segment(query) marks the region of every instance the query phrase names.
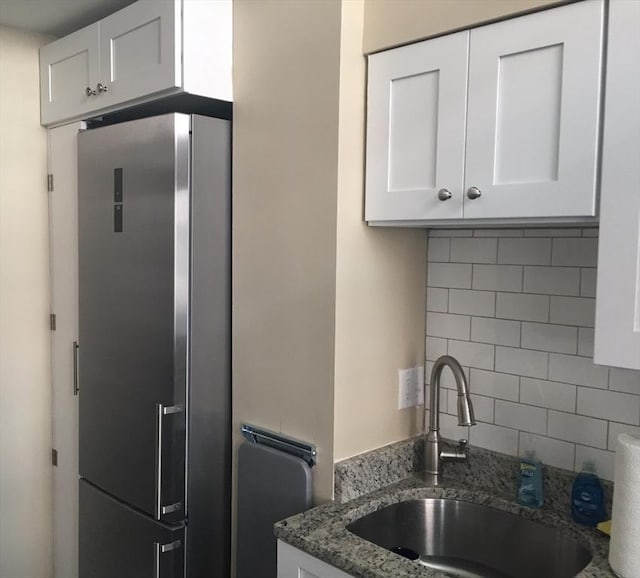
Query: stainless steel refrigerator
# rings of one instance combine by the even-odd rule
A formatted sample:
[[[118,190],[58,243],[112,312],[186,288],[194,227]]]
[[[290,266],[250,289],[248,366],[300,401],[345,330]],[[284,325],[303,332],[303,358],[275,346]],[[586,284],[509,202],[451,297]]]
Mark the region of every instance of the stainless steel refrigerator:
[[[230,518],[230,122],[196,115],[170,114],[82,131],[78,139],[79,241],[79,357],[80,577],[85,578],[225,578],[229,576]]]

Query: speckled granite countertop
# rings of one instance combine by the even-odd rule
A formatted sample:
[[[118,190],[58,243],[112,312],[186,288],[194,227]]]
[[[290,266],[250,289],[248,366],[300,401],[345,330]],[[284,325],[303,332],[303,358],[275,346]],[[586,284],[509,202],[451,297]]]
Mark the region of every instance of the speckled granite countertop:
[[[560,528],[566,535],[587,546],[593,554],[592,562],[577,576],[584,578],[615,578],[607,562],[609,539],[594,529],[576,525],[571,519],[555,507],[566,502],[564,498],[548,500],[549,504],[538,510],[524,507],[514,502],[511,486],[498,471],[513,462],[513,458],[499,456],[496,466],[494,453],[472,448],[476,458],[475,468],[487,468],[486,461],[493,461],[489,467],[493,475],[489,477],[470,476],[474,467],[457,468],[447,464],[443,486],[430,487],[417,477],[405,472],[405,478],[342,503],[334,502],[320,506],[277,523],[274,530],[277,538],[313,556],[358,578],[419,578],[447,576],[377,546],[347,531],[345,526],[360,517],[397,502],[431,497],[455,499],[490,506],[513,513],[546,525]],[[383,482],[388,478],[378,470],[378,481]],[[398,444],[402,453],[407,451],[406,445]],[[552,483],[558,483],[553,473],[549,477]],[[362,466],[362,458],[358,457],[358,467]],[[357,477],[351,472],[351,483]],[[412,445],[409,454],[416,449]]]

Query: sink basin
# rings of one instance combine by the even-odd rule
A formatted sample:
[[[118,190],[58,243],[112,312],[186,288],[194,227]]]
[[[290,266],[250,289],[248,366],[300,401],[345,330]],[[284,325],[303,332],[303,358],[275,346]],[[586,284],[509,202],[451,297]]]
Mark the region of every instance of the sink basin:
[[[499,509],[451,499],[424,499],[399,502],[365,516],[347,525],[347,530],[373,543],[430,568],[463,578],[567,578],[575,576],[591,561],[592,555],[587,549],[555,528],[545,526]]]

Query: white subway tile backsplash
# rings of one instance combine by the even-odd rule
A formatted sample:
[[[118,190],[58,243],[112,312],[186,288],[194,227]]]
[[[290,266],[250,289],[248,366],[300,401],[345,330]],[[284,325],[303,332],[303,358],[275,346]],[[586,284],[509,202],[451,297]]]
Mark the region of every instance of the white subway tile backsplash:
[[[520,402],[532,405],[569,412],[574,412],[576,407],[576,386],[563,383],[522,377],[520,388]]]
[[[534,453],[537,459],[548,465],[569,470],[573,470],[575,451],[575,444],[521,431],[519,435],[519,456],[524,457],[530,452]]]
[[[613,481],[614,479],[615,452],[607,451],[579,445],[576,445],[575,465],[574,470],[578,472],[585,468],[586,463],[590,462],[594,466],[596,474],[603,479]]]
[[[518,401],[519,395],[519,378],[518,376],[471,368],[469,382],[470,392],[505,400]]]
[[[443,238],[433,237],[428,239],[428,262],[448,262],[450,253],[450,238]]]
[[[427,312],[426,319],[426,332],[428,336],[458,339],[469,339],[470,335],[470,317],[462,315],[457,315],[433,312]]]
[[[427,287],[427,310],[435,312],[448,312],[449,289],[431,287]]]
[[[582,328],[578,328],[578,355],[587,357],[592,358],[594,350],[594,330],[591,328],[584,328],[580,327]]]
[[[593,327],[595,320],[595,299],[591,298],[552,296],[550,308],[550,322],[571,325],[587,327]]]
[[[557,354],[551,352],[549,362],[549,379],[551,380],[604,389],[607,389],[608,377],[608,368],[594,365],[592,359],[583,357]]]
[[[548,433],[549,437],[586,445],[603,449],[607,447],[607,421],[557,411],[553,410],[549,410],[548,421]]]
[[[451,439],[470,438],[470,444],[513,455],[523,455],[532,450],[544,463],[567,469],[581,469],[583,460],[595,460],[599,475],[609,480],[613,475],[613,460],[616,437],[623,432],[640,436],[640,372],[593,365],[593,354],[598,228],[569,228],[437,230],[429,233],[427,292],[426,382],[430,380],[434,359],[446,353],[460,359],[469,383],[479,425],[469,428],[457,426],[457,394],[452,373],[446,367],[442,373],[441,434]]]
[[[597,263],[597,256],[598,238],[555,238],[553,242],[552,257],[552,265],[557,266],[595,267]]]
[[[526,266],[524,269],[524,292],[531,293],[557,295],[578,296],[580,292],[580,269],[568,267],[542,267]]]
[[[543,295],[536,295],[517,293],[501,293],[497,293],[496,306],[496,317],[500,318],[527,321],[535,321],[546,322],[549,318],[549,309],[550,297]]]
[[[615,368],[610,368],[609,389],[616,391],[625,392],[633,394],[640,395],[640,371]]]
[[[582,268],[581,271],[581,281],[580,296],[585,297],[595,297],[596,295],[597,273],[597,269],[593,268]]]
[[[525,229],[525,237],[581,237],[582,233],[581,229],[569,228],[531,228],[529,229]]]
[[[496,371],[531,377],[546,378],[548,367],[548,353],[523,349],[496,346],[496,352],[495,367]]]
[[[449,340],[448,349],[449,354],[458,360],[462,365],[480,369],[486,369],[490,370],[494,369],[494,346],[488,344],[476,343],[468,341],[461,341]]]
[[[473,445],[509,455],[517,455],[518,441],[518,430],[480,422],[470,428],[469,435],[469,443]]]
[[[521,323],[517,321],[504,320],[485,317],[472,317],[471,324],[471,340],[476,342],[510,346],[520,346]]]
[[[428,235],[430,237],[446,237],[450,238],[455,237],[473,237],[473,229],[430,229]]]
[[[608,446],[607,446],[610,451],[616,451],[617,447],[617,439],[620,434],[628,434],[640,438],[640,427],[620,423],[610,422],[609,425]]]
[[[512,229],[509,228],[505,229],[478,229],[474,230],[474,237],[523,237],[524,233],[523,229]]]
[[[444,263],[429,263],[427,270],[427,285],[431,287],[456,288],[471,288],[472,268],[472,264]]]
[[[523,277],[523,266],[499,265],[491,265],[473,264],[473,275],[472,288],[479,290],[490,290],[510,292],[518,292],[522,291]]]
[[[500,400],[495,400],[495,422],[496,424],[531,433],[545,434],[547,431],[547,410],[542,408]]]
[[[551,265],[551,239],[541,238],[525,238],[521,239],[507,238],[498,239],[498,264],[505,264],[528,265]]]
[[[497,238],[456,238],[451,240],[450,260],[453,262],[466,263],[496,263],[497,253]]]
[[[447,354],[447,339],[435,337],[426,337],[425,345],[426,361],[435,361],[439,357]]]
[[[640,425],[640,396],[636,396],[628,394],[584,387],[578,387],[577,398],[577,413],[583,415],[634,425]]]
[[[577,352],[578,333],[576,327],[538,323],[531,323],[526,322],[522,324],[521,346],[524,348],[543,351],[573,354]]]
[[[469,290],[451,289],[449,292],[449,312],[454,313],[482,316],[495,316],[495,301],[496,297],[494,292]]]

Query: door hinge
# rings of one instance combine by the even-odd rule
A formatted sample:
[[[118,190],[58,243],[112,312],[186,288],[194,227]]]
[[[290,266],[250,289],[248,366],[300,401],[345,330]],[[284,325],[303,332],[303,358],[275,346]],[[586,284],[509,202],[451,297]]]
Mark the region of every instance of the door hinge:
[[[52,331],[56,331],[56,315],[54,314],[50,314],[50,330]]]
[[[56,449],[52,449],[52,464],[53,466],[57,466],[58,464],[58,453]]]
[[[48,174],[47,177],[47,190],[48,192],[52,192],[54,189],[54,179],[53,174]]]

